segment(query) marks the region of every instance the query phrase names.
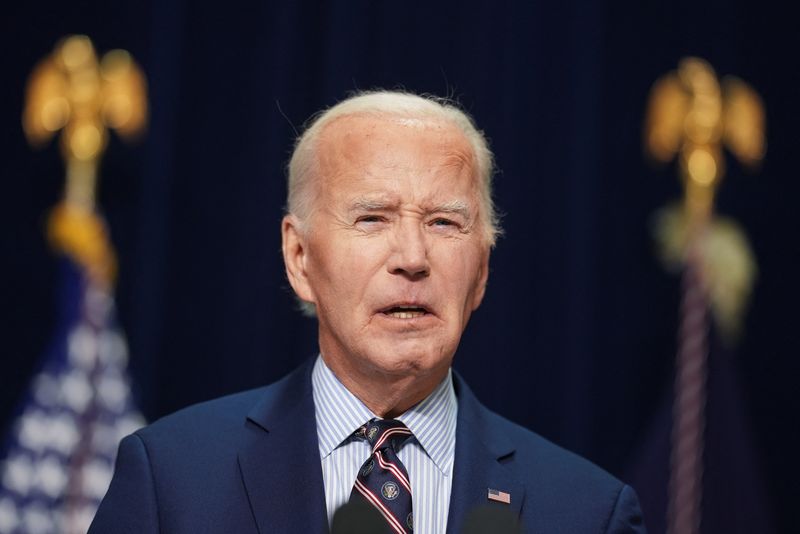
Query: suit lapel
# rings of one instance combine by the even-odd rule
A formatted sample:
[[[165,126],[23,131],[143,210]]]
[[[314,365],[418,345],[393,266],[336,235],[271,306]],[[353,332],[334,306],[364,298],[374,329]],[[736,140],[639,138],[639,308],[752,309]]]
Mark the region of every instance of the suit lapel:
[[[260,403],[252,409],[246,421],[247,437],[239,451],[239,465],[252,510],[260,533],[281,532],[302,532],[317,533],[328,532],[327,516],[311,383],[313,360],[271,387]],[[458,417],[453,478],[447,530],[448,534],[459,534],[462,530],[464,521],[469,512],[480,506],[495,506],[506,507],[518,516],[525,498],[525,487],[513,471],[514,446],[492,421],[492,414],[480,404],[458,374],[454,372],[454,384],[458,400]],[[489,487],[510,494],[512,503],[506,504],[490,501],[487,496]]]
[[[518,517],[524,500],[525,492],[524,484],[516,477],[513,468],[514,445],[491,421],[492,414],[480,404],[461,378],[454,372],[454,384],[458,400],[458,416],[454,468],[447,530],[448,534],[457,534],[462,531],[465,518],[471,511],[480,506],[491,506],[506,507]],[[511,504],[499,503],[488,499],[489,488],[510,494]]]
[[[246,423],[247,437],[239,452],[239,465],[251,507],[260,533],[283,532],[299,532],[320,533],[328,531],[327,517],[311,386],[312,361],[273,386],[261,401],[249,414]]]

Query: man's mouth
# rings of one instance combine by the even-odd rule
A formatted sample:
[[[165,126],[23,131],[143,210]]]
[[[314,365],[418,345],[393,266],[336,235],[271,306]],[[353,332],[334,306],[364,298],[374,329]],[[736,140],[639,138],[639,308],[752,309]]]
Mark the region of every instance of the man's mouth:
[[[426,308],[419,306],[396,305],[382,310],[383,314],[394,318],[403,319],[410,319],[424,316],[430,313]]]

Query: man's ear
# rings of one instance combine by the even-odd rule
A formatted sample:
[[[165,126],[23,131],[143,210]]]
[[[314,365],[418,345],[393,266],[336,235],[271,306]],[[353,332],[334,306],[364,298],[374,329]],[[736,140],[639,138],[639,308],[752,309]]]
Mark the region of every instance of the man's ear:
[[[293,289],[299,298],[304,301],[315,303],[314,295],[308,280],[306,267],[308,259],[308,252],[305,234],[301,229],[299,219],[291,213],[283,217],[281,228],[282,238],[282,250],[287,277]]]
[[[472,311],[476,310],[480,305],[485,294],[489,271],[489,258],[490,254],[488,248],[487,249],[484,256],[481,261],[481,269],[477,281],[473,302]]]

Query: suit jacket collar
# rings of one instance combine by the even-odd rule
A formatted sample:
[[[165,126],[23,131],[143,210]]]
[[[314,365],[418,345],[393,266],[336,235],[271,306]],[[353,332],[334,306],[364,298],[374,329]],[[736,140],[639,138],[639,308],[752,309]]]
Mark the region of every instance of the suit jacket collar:
[[[515,446],[508,436],[497,425],[496,416],[483,406],[479,402],[461,377],[454,372],[454,385],[458,399],[458,413],[455,458],[447,532],[453,534],[462,532],[464,520],[471,511],[482,506],[506,507],[518,517],[525,499],[525,486],[512,469],[515,450]],[[510,505],[488,500],[489,488],[510,494]]]
[[[328,527],[311,380],[314,359],[310,359],[301,367],[280,381],[267,388],[264,396],[248,415],[246,425],[246,439],[239,452],[239,465],[255,519],[261,534],[272,532],[328,532]],[[515,448],[510,439],[497,428],[494,415],[481,405],[460,376],[454,372],[453,377],[458,403],[455,458],[447,532],[453,534],[461,532],[465,517],[475,508],[483,505],[507,507],[518,515],[524,501],[525,487],[511,469]],[[509,505],[489,501],[487,497],[489,487],[510,494],[512,499]]]
[[[327,517],[311,384],[312,359],[306,364],[267,389],[263,398],[249,413],[245,424],[247,432],[245,441],[239,451],[239,466],[252,510],[260,533],[283,532],[304,532],[315,533],[328,531]]]

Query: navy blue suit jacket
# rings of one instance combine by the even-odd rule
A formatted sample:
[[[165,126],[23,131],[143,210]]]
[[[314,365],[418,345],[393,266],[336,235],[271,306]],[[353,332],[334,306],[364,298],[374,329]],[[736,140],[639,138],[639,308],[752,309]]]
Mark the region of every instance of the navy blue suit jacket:
[[[190,407],[160,420],[124,439],[120,446],[114,478],[91,527],[90,534],[121,533],[280,533],[285,532],[322,533],[328,530],[311,383],[311,361],[275,384]],[[645,532],[635,491],[587,461],[498,416],[481,405],[460,377],[453,373],[458,403],[457,436],[447,533],[460,534],[466,513],[480,505],[506,506],[519,515],[527,533],[571,533]],[[511,494],[511,505],[487,501],[488,487]]]

